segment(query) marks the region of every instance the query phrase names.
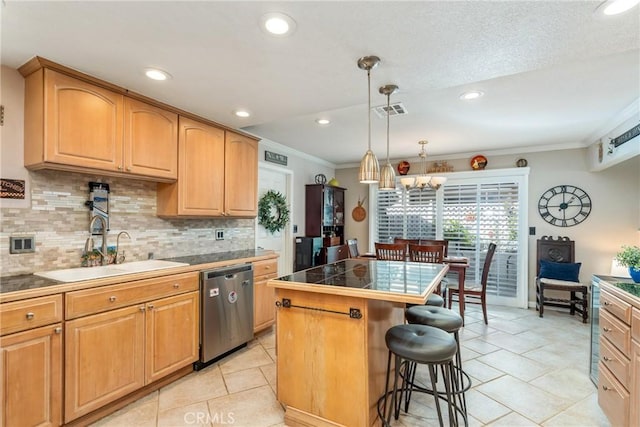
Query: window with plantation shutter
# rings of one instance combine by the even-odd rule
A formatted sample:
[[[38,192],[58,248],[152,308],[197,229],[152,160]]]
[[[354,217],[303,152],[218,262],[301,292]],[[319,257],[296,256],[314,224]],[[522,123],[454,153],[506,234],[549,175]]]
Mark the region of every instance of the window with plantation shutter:
[[[526,233],[527,191],[527,167],[481,174],[467,172],[448,174],[448,180],[438,191],[413,189],[406,191],[399,186],[395,191],[373,191],[378,199],[374,229],[377,234],[375,241],[390,242],[395,237],[414,239],[430,239],[443,238],[449,240],[448,255],[469,257],[469,267],[466,272],[466,282],[480,281],[488,245],[493,242],[497,247],[490,269],[487,291],[489,302],[526,307],[527,297],[526,263],[527,245]]]

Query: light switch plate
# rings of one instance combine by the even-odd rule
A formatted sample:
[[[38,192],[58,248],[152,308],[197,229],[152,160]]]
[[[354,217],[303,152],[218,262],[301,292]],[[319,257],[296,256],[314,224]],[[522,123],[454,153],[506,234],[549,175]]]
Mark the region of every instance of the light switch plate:
[[[29,253],[35,252],[35,236],[22,236],[18,237],[10,237],[10,254]]]

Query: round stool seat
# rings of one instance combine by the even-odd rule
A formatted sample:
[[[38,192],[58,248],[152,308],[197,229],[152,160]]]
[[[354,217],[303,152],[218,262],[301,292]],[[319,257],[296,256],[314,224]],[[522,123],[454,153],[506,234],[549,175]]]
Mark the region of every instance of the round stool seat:
[[[444,307],[445,302],[444,301],[444,300],[440,295],[436,294],[430,294],[428,298],[425,304],[425,305],[429,306]]]
[[[451,333],[458,331],[462,327],[463,323],[462,317],[458,314],[449,309],[427,305],[415,306],[411,307],[405,311],[405,317],[410,324],[417,324],[435,327],[444,331]]]
[[[386,344],[389,350],[395,354],[403,358],[420,363],[442,363],[451,361],[457,350],[457,344],[455,340],[449,333],[434,327],[415,324],[403,324],[392,327],[386,332],[385,337]]]

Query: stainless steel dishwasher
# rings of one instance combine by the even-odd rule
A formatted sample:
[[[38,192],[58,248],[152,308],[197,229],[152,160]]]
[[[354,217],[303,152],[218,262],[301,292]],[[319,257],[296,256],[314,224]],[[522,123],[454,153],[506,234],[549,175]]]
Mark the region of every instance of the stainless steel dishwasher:
[[[201,272],[200,341],[200,360],[194,364],[194,368],[198,370],[239,347],[243,346],[253,338],[253,271],[252,264],[243,264]]]

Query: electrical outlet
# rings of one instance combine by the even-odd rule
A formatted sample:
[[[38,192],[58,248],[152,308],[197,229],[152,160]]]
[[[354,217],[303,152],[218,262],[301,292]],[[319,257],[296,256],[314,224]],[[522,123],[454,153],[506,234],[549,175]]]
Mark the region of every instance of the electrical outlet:
[[[224,230],[222,229],[216,229],[215,232],[215,239],[218,240],[224,240]]]
[[[31,253],[35,252],[35,236],[22,236],[20,237],[10,237],[10,254],[27,253]]]

